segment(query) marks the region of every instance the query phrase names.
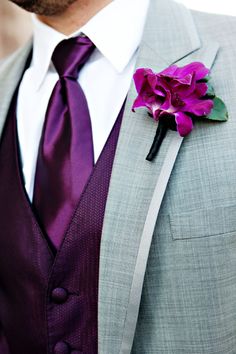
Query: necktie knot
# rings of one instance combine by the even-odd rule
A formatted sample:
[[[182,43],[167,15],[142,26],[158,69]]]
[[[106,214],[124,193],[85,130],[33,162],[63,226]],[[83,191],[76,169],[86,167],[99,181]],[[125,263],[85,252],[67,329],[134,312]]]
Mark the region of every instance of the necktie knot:
[[[69,77],[75,79],[77,79],[79,71],[88,59],[92,53],[95,48],[95,46],[89,38],[80,36],[64,40],[59,43],[55,49],[52,56],[52,61],[60,77]]]

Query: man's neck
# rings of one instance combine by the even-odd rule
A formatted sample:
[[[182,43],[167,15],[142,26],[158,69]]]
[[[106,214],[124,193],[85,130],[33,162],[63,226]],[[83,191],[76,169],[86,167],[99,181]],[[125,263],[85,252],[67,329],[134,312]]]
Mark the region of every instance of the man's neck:
[[[77,30],[87,23],[91,18],[103,8],[113,0],[78,0],[71,5],[66,11],[59,15],[52,16],[48,16],[38,15],[39,20],[58,31],[66,35],[69,35]]]

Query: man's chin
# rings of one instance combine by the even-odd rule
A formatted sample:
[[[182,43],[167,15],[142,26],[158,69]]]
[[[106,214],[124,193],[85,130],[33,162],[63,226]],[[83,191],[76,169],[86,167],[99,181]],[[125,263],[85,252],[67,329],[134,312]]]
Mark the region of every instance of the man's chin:
[[[19,6],[25,10],[29,12],[32,12],[38,15],[49,16],[57,15],[64,12],[71,4],[77,1],[78,0],[8,0]]]
[[[32,10],[34,9],[37,4],[37,0],[36,1],[34,0],[9,0],[9,1],[14,3],[15,4],[28,11],[34,12]]]

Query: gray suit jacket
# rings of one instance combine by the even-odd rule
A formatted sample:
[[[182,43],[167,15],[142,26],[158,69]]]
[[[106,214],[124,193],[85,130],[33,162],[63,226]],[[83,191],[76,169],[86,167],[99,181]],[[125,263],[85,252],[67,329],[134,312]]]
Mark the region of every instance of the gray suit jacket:
[[[156,130],[156,123],[148,118],[145,109],[132,114],[131,107],[136,95],[133,83],[129,93],[116,154],[107,204],[101,246],[99,290],[99,354],[202,354],[236,354],[236,118],[236,47],[234,43],[236,35],[236,22],[234,18],[191,12],[182,6],[169,0],[152,0],[136,67],[149,67],[158,72],[175,61],[180,65],[196,60],[204,62],[208,67],[212,66],[212,81],[218,96],[222,97],[228,106],[230,120],[226,123],[198,122],[189,136],[182,140],[176,132],[168,132],[156,160],[150,164],[145,159]],[[0,72],[0,132],[3,127],[12,94],[21,75],[31,44],[3,63]]]

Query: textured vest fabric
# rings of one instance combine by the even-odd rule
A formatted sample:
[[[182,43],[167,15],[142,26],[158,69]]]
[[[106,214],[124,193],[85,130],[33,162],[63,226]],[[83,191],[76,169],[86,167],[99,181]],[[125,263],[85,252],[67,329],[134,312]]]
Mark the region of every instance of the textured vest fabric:
[[[0,145],[0,300],[0,320],[9,348],[10,354],[66,354],[70,353],[97,354],[97,324],[99,253],[103,221],[110,178],[122,116],[121,112],[81,197],[61,246],[55,255],[50,247],[46,236],[42,232],[24,188],[20,164],[15,114],[16,100],[16,94],[11,105]]]

